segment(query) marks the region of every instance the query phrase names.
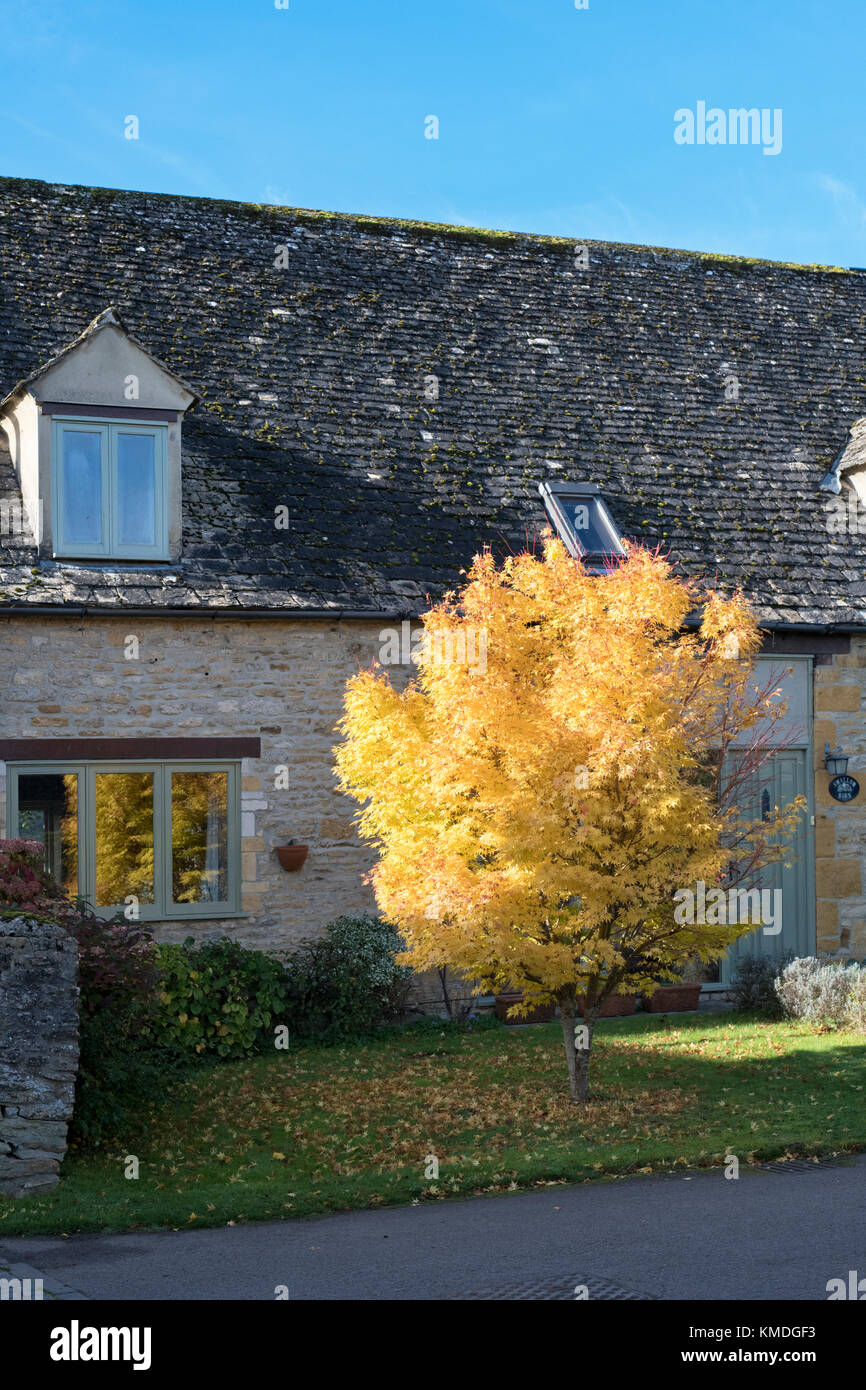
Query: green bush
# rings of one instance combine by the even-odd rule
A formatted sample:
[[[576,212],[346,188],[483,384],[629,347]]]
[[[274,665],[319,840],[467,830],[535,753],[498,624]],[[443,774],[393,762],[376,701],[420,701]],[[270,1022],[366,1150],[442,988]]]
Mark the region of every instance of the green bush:
[[[160,944],[157,951],[160,982],[158,995],[159,1011],[150,1025],[150,1034],[159,1045],[181,1056],[230,1060],[242,1058],[273,1043],[273,1024],[285,1011],[288,996],[285,972],[278,962],[259,951],[247,949],[228,938],[204,943],[196,949],[192,936],[181,945]]]
[[[120,916],[106,921],[85,910],[65,922],[79,946],[79,1035],[80,1057],[70,1138],[86,1147],[96,1148],[139,1119],[144,1104],[163,1098],[168,1079],[183,1072],[185,1059],[152,1035],[158,1012],[158,947],[144,924],[127,922]]]
[[[83,900],[70,900],[44,867],[44,848],[37,840],[0,840],[0,915],[56,922],[75,938],[78,948],[79,1063],[69,1142],[94,1148],[127,1124],[146,1101],[162,1095],[172,1060],[154,1047],[146,1032],[154,1010],[154,987],[157,979],[156,947],[147,928],[117,915],[109,921],[96,915]]]
[[[328,926],[325,936],[303,952],[299,952],[287,966],[288,1002],[285,1018],[291,1032],[301,1037],[314,1037],[321,1041],[344,1041],[372,1033],[380,1024],[400,1018],[405,1009],[413,970],[396,962],[395,956],[406,948],[396,928],[378,918],[366,914],[356,917],[342,916]]]
[[[158,945],[145,925],[126,921],[122,913],[109,920],[96,916],[83,901],[70,901],[43,867],[43,847],[36,841],[0,840],[0,916],[22,916],[60,923],[77,941],[79,954],[79,1066],[70,1141],[88,1147],[98,1147],[138,1117],[144,1104],[164,1096],[167,1081],[198,1061],[240,1059],[272,1040],[271,1023],[285,1008],[287,994],[284,970],[275,960],[226,939],[195,948],[192,936],[182,946]]]
[[[783,1010],[775,988],[775,981],[780,971],[794,958],[789,954],[780,959],[761,956],[747,956],[742,959],[735,973],[731,990],[735,1007],[739,1009],[762,1012],[777,1017],[782,1015]]]

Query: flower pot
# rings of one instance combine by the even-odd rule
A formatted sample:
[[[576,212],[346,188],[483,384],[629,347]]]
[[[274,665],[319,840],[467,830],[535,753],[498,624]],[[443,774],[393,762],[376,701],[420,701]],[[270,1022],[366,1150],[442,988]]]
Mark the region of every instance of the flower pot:
[[[627,1016],[636,1012],[637,1004],[637,994],[613,994],[606,997],[599,1018]],[[584,1009],[584,999],[581,995],[576,1002],[578,1011],[583,1017]]]
[[[697,1011],[702,987],[700,982],[682,982],[660,985],[651,996],[644,994],[643,1003],[645,1011],[655,1013]]]
[[[515,1018],[507,1016],[509,1008],[523,999],[523,993],[518,991],[495,995],[495,1002],[496,1015],[499,1020],[510,1025],[529,1023],[548,1023],[554,1018],[555,1007],[553,1003],[535,1005],[527,1015]]]
[[[301,868],[307,857],[309,847],[305,845],[288,844],[275,847],[279,862],[285,871],[295,871]]]

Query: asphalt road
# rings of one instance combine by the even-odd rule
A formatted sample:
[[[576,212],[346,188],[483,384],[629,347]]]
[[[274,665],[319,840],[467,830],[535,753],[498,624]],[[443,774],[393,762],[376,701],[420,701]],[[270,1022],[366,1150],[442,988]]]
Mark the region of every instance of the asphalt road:
[[[725,1179],[721,1170],[687,1176],[650,1176],[501,1196],[283,1222],[174,1233],[34,1237],[0,1240],[0,1266],[22,1266],[43,1275],[60,1297],[77,1292],[86,1299],[271,1300],[281,1285],[291,1300],[448,1300],[456,1297],[568,1299],[582,1282],[590,1297],[725,1300],[826,1300],[829,1279],[866,1276],[866,1154],[837,1165],[783,1173],[742,1169],[738,1180]]]

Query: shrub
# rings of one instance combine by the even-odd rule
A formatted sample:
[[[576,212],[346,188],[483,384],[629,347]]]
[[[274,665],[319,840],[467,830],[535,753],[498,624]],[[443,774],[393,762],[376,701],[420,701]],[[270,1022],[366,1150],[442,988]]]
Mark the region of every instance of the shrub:
[[[127,922],[121,915],[107,921],[84,909],[64,922],[79,946],[79,1031],[80,1059],[71,1135],[81,1143],[96,1147],[139,1113],[143,1104],[164,1095],[167,1074],[176,1069],[176,1061],[153,1043],[148,1030],[156,1009],[155,986],[158,978],[157,947],[144,924]]]
[[[762,956],[748,956],[743,958],[739,964],[732,982],[731,992],[735,1007],[743,1010],[756,1011],[778,1016],[782,1013],[782,1008],[775,986],[775,979],[793,957],[789,954],[781,959]]]
[[[196,949],[193,937],[188,937],[182,946],[162,944],[157,948],[160,973],[159,1010],[149,1029],[157,1043],[191,1059],[214,1057],[223,1060],[239,1059],[273,1044],[272,1023],[286,1011],[287,984],[283,966],[260,951],[246,949],[229,938],[205,943]]]
[[[366,914],[356,917],[342,916],[328,926],[325,936],[303,952],[299,952],[286,967],[289,995],[286,1017],[290,1030],[301,1036],[336,1042],[369,1034],[382,1023],[398,1019],[405,1009],[413,970],[396,962],[395,956],[406,948],[396,928],[376,917]]]
[[[866,963],[861,963],[861,967],[857,976],[852,976],[852,989],[849,1004],[848,1020],[852,1026],[861,1031],[866,1032]]]
[[[133,1004],[144,1007],[150,998],[156,977],[156,949],[149,930],[141,923],[129,923],[120,913],[111,919],[100,918],[83,901],[69,899],[42,866],[43,847],[38,841],[0,840],[0,909],[4,916],[21,915],[43,921],[49,920],[63,926],[77,941],[79,956],[79,1011],[84,1018],[91,1018],[98,1012],[123,1010]]]
[[[5,916],[18,915],[58,923],[74,937],[78,945],[79,1011],[79,1060],[70,1141],[96,1147],[138,1114],[143,1103],[164,1093],[166,1075],[172,1068],[172,1060],[148,1038],[147,1027],[155,1008],[154,986],[157,978],[156,946],[144,924],[127,922],[121,913],[109,921],[94,914],[83,900],[70,900],[43,866],[43,847],[38,841],[0,840],[0,913]]]
[[[775,982],[776,993],[786,1016],[810,1022],[844,1024],[851,1023],[853,998],[862,998],[862,971],[856,961],[846,966],[839,962],[822,963],[812,957],[794,959],[783,970]]]
[[[3,916],[23,916],[41,921],[52,921],[64,926],[78,914],[80,906],[65,895],[45,868],[43,861],[44,850],[41,842],[22,839],[0,840],[0,910]]]

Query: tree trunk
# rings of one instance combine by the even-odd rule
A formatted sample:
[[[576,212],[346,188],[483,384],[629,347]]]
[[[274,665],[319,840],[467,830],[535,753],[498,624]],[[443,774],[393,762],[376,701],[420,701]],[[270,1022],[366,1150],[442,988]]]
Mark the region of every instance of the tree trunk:
[[[447,966],[437,967],[437,972],[439,976],[441,984],[442,992],[448,1018],[453,1021],[453,1014],[451,998],[447,986]]]
[[[596,1010],[590,1011],[586,1006],[582,1025],[586,1031],[581,1040],[584,1045],[576,1048],[576,1072],[575,1081],[576,1093],[572,1092],[573,1098],[577,1099],[581,1104],[586,1104],[588,1099],[588,1075],[591,1049],[594,1030],[597,1014]]]
[[[568,1070],[570,1097],[575,1103],[586,1104],[588,1096],[588,1070],[591,1045],[595,1022],[595,1014],[590,1018],[585,1017],[577,1027],[582,1032],[576,1041],[576,1003],[573,995],[570,999],[560,1000],[560,1007],[564,1046]]]
[[[589,1053],[592,1047],[592,1037],[601,1008],[597,1001],[591,1010],[584,1000],[584,1016],[577,1024],[577,1002],[573,994],[567,999],[560,998],[559,1011],[562,1016],[564,1049],[566,1047],[566,1062],[569,1067],[569,1093],[576,1105],[586,1105],[589,1093]]]

